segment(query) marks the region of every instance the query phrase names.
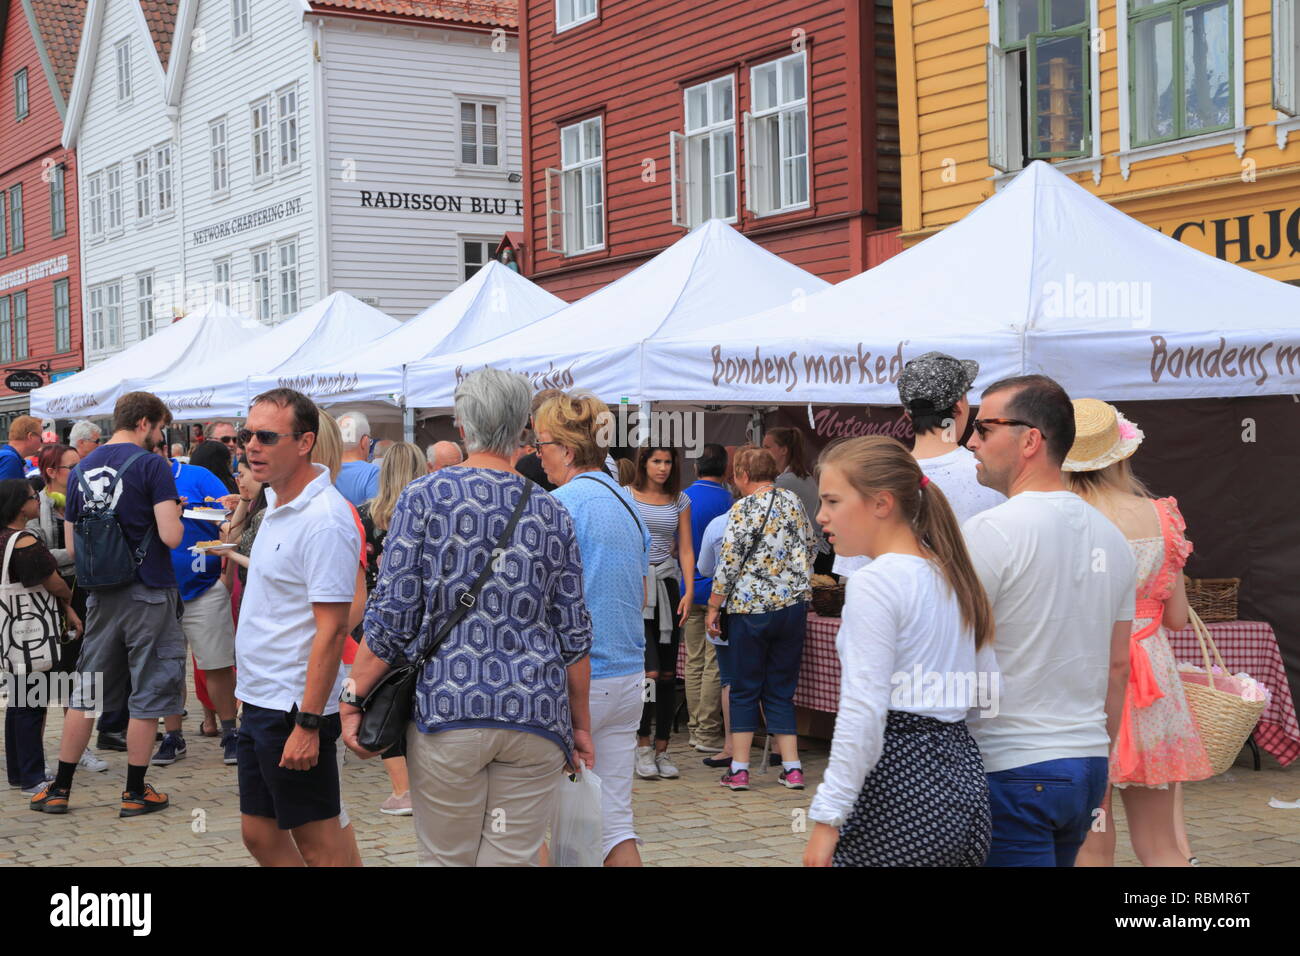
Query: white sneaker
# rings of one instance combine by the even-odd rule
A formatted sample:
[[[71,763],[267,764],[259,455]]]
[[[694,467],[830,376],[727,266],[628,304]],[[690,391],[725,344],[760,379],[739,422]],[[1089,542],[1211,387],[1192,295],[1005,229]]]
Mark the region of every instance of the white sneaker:
[[[635,763],[635,769],[638,776],[648,779],[656,778],[661,774],[657,766],[652,747],[647,746],[643,747],[639,746],[636,748]]]
[[[671,779],[679,777],[679,770],[671,761],[665,752],[656,755],[654,760],[659,776],[666,779]]]
[[[93,772],[103,772],[109,770],[109,765],[106,761],[96,756],[88,747],[78,762],[78,767]]]

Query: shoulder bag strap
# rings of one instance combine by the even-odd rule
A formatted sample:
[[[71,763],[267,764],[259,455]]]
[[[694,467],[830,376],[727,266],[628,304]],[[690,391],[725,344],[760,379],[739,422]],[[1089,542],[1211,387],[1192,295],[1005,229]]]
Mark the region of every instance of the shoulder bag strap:
[[[0,571],[0,588],[6,588],[10,586],[10,563],[19,537],[24,533],[31,533],[29,532],[14,532],[10,537],[6,545],[3,560],[3,567]]]
[[[452,613],[443,623],[425,651],[415,663],[416,668],[422,668],[434,654],[447,635],[476,604],[478,594],[493,570],[495,552],[508,543],[521,516],[531,493],[532,482],[525,478],[521,493],[513,512],[501,536],[489,554],[482,569],[470,587],[460,596]]]
[[[634,510],[628,505],[616,491],[598,479],[585,475],[580,475],[574,480],[586,479],[596,483],[607,490],[628,512],[632,518],[639,534],[643,531],[643,525],[641,520]],[[643,550],[647,550],[644,541],[642,536]]]
[[[741,578],[745,566],[756,550],[762,539],[765,528],[774,506],[776,495],[775,487],[771,494],[768,507],[757,534],[752,541],[742,560],[738,566],[735,578],[732,583],[732,588],[728,590],[728,598]]]

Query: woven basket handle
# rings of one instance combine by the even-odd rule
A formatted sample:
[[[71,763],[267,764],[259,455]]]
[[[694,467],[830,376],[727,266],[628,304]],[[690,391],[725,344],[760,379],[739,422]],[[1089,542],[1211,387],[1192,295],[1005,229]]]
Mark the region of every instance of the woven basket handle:
[[[1196,612],[1189,607],[1188,610],[1189,620],[1200,645],[1204,664],[1210,689],[1214,689],[1214,679],[1210,660],[1209,651],[1213,650],[1214,660],[1226,675],[1227,668],[1207,627]]]

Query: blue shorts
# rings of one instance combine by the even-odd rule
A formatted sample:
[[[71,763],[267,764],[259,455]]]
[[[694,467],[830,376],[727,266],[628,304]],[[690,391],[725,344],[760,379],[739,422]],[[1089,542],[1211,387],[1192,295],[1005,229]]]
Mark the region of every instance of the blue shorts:
[[[992,867],[1071,867],[1098,814],[1108,786],[1108,761],[1105,756],[1082,758],[1065,758],[1045,761],[987,774],[992,825],[992,845],[985,865]]]
[[[268,709],[245,703],[238,734],[237,764],[241,814],[274,818],[280,830],[288,830],[316,821],[337,818],[341,813],[340,786],[336,748],[342,730],[338,714],[323,716],[319,732],[320,746],[317,765],[306,772],[279,767],[284,747],[294,727],[290,712]]]

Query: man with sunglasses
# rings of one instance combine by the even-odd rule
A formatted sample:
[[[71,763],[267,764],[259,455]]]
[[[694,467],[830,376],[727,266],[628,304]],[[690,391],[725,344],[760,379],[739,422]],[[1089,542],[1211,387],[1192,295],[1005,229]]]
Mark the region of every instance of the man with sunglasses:
[[[1136,592],[1136,563],[1126,538],[1106,517],[1065,487],[1060,468],[1075,438],[1074,409],[1065,391],[1049,377],[1035,375],[1001,380],[985,389],[970,446],[976,457],[980,482],[1009,496],[1006,502],[966,520],[963,531],[973,563],[987,593],[995,620],[995,650],[1001,675],[994,713],[969,722],[982,754],[989,785],[993,840],[987,866],[1072,866],[1106,792],[1110,743],[1118,727],[1128,676],[1129,644]]]

